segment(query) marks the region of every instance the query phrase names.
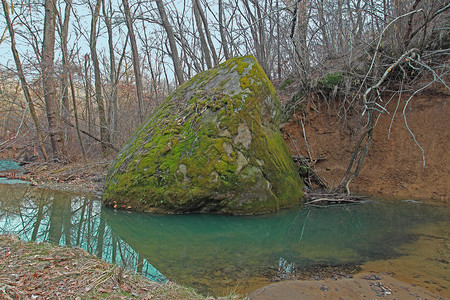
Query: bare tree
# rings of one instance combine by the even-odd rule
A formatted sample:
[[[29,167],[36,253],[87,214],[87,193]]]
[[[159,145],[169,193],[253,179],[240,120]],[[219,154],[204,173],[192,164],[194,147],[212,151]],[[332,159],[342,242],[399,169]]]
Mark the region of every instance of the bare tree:
[[[110,88],[109,97],[110,107],[109,112],[109,116],[110,138],[113,143],[115,139],[115,131],[117,130],[118,120],[118,105],[117,90],[118,76],[116,68],[116,63],[113,30],[111,20],[113,16],[113,12],[111,0],[109,3],[108,12],[104,1],[102,1],[102,8],[104,20],[106,26],[108,37],[109,63],[109,80]]]
[[[2,0],[2,4],[5,18],[10,36],[11,42],[11,50],[15,61],[16,67],[26,101],[27,101],[28,106],[37,134],[40,148],[45,160],[48,160],[48,156],[44,144],[44,140],[43,135],[34,104],[28,86],[23,70],[22,65],[16,45],[15,38],[15,33],[10,17],[9,10],[9,6],[6,0]]]
[[[45,9],[44,32],[42,48],[42,59],[41,61],[43,89],[46,109],[50,140],[52,148],[52,154],[55,159],[61,159],[61,149],[59,145],[58,137],[61,134],[57,116],[58,116],[57,109],[55,84],[54,75],[55,31],[56,21],[56,13],[55,15],[56,5],[55,0],[45,0]]]
[[[68,133],[69,113],[70,109],[69,102],[69,83],[68,81],[70,69],[69,66],[68,40],[69,30],[69,23],[72,5],[72,0],[67,0],[65,4],[64,15],[64,20],[61,15],[61,14],[57,9],[55,12],[57,15],[58,19],[57,27],[59,32],[60,38],[60,43],[62,58],[61,90],[61,102],[59,110],[60,114],[60,125],[62,130],[64,130],[64,135],[61,135],[62,139],[62,145],[65,145],[65,142],[68,137]],[[63,146],[64,150],[67,147]]]
[[[72,0],[65,1],[64,20],[59,12],[58,14],[58,25],[60,36],[60,40],[62,60],[62,66],[63,68],[61,76],[61,119],[65,127],[72,126],[69,119],[69,87],[70,87],[75,124],[78,140],[84,161],[87,162],[86,155],[81,135],[78,115],[75,92],[75,88],[73,80],[72,69],[69,64],[68,38],[69,34],[69,22],[72,9]]]
[[[197,27],[197,31],[200,41],[203,57],[205,59],[207,68],[210,69],[212,68],[212,64],[211,57],[208,46],[205,36],[203,28],[203,23],[200,16],[199,8],[197,5],[197,1],[193,0],[193,4],[192,2],[194,14]]]
[[[90,38],[90,50],[92,62],[94,70],[95,82],[95,97],[98,109],[98,113],[100,122],[100,138],[104,157],[108,155],[108,148],[110,145],[107,121],[106,120],[106,113],[103,99],[102,94],[102,82],[101,77],[100,66],[97,54],[97,24],[100,12],[100,9],[102,0],[97,0],[94,8],[92,11],[91,27]]]
[[[192,4],[195,18],[203,52],[209,69],[214,65],[215,67],[219,63],[218,59],[212,39],[208,24],[208,22],[201,6],[199,0],[193,0]],[[212,56],[212,61],[210,60]]]
[[[297,0],[294,11],[292,20],[292,24],[290,37],[294,46],[295,51],[296,55],[296,60],[298,64],[297,68],[304,87],[308,89],[311,83],[310,76],[311,76],[310,65],[310,59],[309,50],[307,42],[308,30],[309,16],[308,8],[306,2],[307,1]]]
[[[225,32],[225,26],[226,26],[223,20],[224,17],[223,0],[219,0],[218,3],[219,24],[219,28],[221,40],[221,44],[223,48],[225,59],[229,60],[230,56],[228,48],[228,43]]]
[[[136,89],[138,104],[138,114],[140,122],[144,121],[143,120],[143,89],[141,71],[136,39],[134,32],[133,25],[133,20],[131,14],[129,5],[128,0],[122,0],[122,2],[124,9],[130,42],[132,51],[133,63],[135,77]]]
[[[178,51],[172,26],[169,22],[162,0],[155,0],[156,2],[161,19],[162,25],[166,31],[169,42],[171,52],[170,55],[172,59],[176,76],[179,84],[184,83],[184,78]]]

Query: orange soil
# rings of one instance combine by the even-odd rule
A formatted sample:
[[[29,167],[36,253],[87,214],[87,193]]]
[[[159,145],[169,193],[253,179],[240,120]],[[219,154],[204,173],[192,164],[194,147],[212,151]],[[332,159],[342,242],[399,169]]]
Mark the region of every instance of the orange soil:
[[[450,108],[447,103],[450,96],[448,92],[434,90],[415,97],[411,100],[405,111],[408,124],[418,142],[424,150],[425,158],[425,166],[423,168],[422,153],[406,127],[403,112],[406,99],[401,99],[396,115],[394,112],[397,105],[397,99],[392,99],[387,108],[390,114],[383,113],[379,118],[373,134],[373,140],[365,159],[359,176],[350,183],[349,188],[353,193],[369,194],[428,200],[435,202],[448,203],[450,192],[450,153],[447,147],[450,140]],[[305,110],[298,111],[289,122],[281,128],[286,142],[294,156],[298,155],[296,150],[288,134],[289,133],[302,156],[308,156],[302,129],[301,119],[305,126],[306,137],[312,159],[317,161],[313,166],[319,175],[327,182],[330,187],[336,187],[343,176],[362,131],[353,130],[365,124],[366,119],[360,115],[348,116],[345,121],[338,116],[336,112],[318,112],[327,110],[322,107],[316,110],[310,103]],[[392,120],[392,126],[389,135],[389,128]],[[307,117],[302,117],[305,112]]]

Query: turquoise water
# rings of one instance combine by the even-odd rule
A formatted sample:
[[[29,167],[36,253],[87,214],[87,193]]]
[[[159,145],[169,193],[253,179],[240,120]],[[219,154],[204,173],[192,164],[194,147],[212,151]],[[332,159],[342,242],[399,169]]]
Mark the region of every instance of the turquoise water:
[[[21,168],[20,164],[18,162],[11,160],[0,160],[0,172],[10,170],[20,170]]]
[[[30,184],[30,182],[18,179],[11,179],[0,177],[0,184]]]
[[[22,168],[18,162],[11,160],[0,160],[0,172],[11,171],[20,171],[23,169]],[[9,178],[0,177],[0,184],[29,184],[30,182],[25,181],[18,179],[7,179]]]
[[[68,246],[78,246],[108,261],[124,265],[157,281],[164,281],[168,278],[176,282],[191,286],[205,293],[217,293],[217,289],[232,291],[237,285],[244,286],[256,278],[269,278],[281,272],[291,272],[299,268],[324,264],[331,265],[356,264],[378,259],[394,258],[406,254],[396,251],[400,246],[416,241],[418,237],[415,229],[428,224],[450,225],[448,209],[419,203],[383,201],[354,205],[284,210],[270,215],[245,217],[212,215],[155,215],[113,210],[102,206],[100,201],[93,196],[18,186],[0,185],[0,233],[14,233],[27,240],[48,241]]]

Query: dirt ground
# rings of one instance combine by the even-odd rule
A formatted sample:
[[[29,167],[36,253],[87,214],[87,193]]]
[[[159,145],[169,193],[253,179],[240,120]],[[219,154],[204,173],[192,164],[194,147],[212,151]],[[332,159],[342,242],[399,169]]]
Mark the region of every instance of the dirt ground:
[[[353,278],[339,279],[337,280],[329,279],[317,281],[286,281],[269,285],[252,292],[248,297],[253,300],[262,300],[283,299],[287,300],[294,299],[306,299],[310,300],[319,299],[340,299],[338,300],[356,299],[445,299],[422,288],[398,280],[387,274],[359,273]]]
[[[402,114],[406,98],[400,101],[396,114],[394,114],[398,101],[393,98],[387,107],[390,114],[381,114],[373,133],[373,141],[366,156],[359,176],[350,183],[349,188],[352,193],[359,193],[369,195],[386,195],[406,199],[420,199],[448,203],[450,192],[450,152],[447,145],[450,140],[450,109],[448,102],[450,95],[437,90],[414,97],[406,108],[405,115]],[[314,167],[318,174],[328,183],[329,187],[336,187],[341,179],[347,167],[361,132],[353,129],[365,123],[365,119],[359,115],[348,116],[343,120],[332,108],[328,113],[323,105],[317,110],[317,105],[311,104],[304,110],[297,112],[289,122],[282,127],[284,138],[294,156],[298,156],[296,146],[301,156],[308,156],[305,140],[307,141],[312,160],[316,161]],[[424,150],[425,166],[423,166],[422,153],[405,124],[405,116],[411,131],[419,144]],[[302,121],[304,125],[306,136],[303,134]]]

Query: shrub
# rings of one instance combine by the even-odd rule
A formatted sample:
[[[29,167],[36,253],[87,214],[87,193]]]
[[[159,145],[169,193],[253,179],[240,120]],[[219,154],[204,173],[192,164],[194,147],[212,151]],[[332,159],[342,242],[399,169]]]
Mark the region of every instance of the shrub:
[[[280,85],[279,89],[282,90],[289,86],[291,83],[292,85],[293,80],[292,78],[288,78],[286,79],[285,79],[283,83]]]
[[[336,86],[340,85],[344,80],[344,76],[342,72],[337,71],[337,72],[330,73],[321,78],[318,82],[318,85],[325,88],[330,89],[334,88]]]

